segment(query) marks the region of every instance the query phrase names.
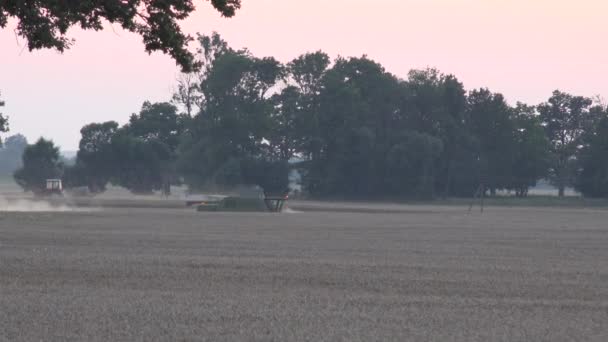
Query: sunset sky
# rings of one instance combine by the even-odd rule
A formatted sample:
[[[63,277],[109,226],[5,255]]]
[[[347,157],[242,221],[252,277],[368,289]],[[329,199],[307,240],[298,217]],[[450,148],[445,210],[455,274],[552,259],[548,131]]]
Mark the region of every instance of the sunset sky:
[[[555,88],[587,96],[602,95],[608,97],[608,24],[605,19],[608,8],[608,0],[284,0],[243,0],[243,7],[233,19],[222,19],[206,1],[198,0],[198,11],[182,25],[189,33],[218,31],[233,47],[248,47],[256,56],[273,56],[285,62],[307,51],[324,50],[332,56],[360,56],[365,54],[384,65],[388,71],[403,78],[411,68],[436,67],[445,73],[454,73],[468,88],[485,87],[504,94],[510,102],[521,101],[536,104],[545,100]],[[11,133],[24,133],[31,141],[40,136],[51,138],[65,150],[77,150],[80,128],[86,123],[113,120],[124,123],[131,113],[138,111],[143,101],[164,101],[170,99],[178,70],[171,58],[160,54],[146,55],[139,37],[114,27],[101,32],[72,31],[71,36],[77,40],[74,47],[62,55],[53,51],[28,52],[25,41],[15,37],[13,26],[0,31],[0,90],[6,103],[3,113],[10,115]]]

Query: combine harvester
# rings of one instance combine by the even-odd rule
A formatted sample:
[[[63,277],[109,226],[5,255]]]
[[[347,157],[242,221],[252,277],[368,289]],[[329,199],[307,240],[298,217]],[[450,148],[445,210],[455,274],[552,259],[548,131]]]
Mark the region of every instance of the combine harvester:
[[[266,197],[262,199],[237,197],[229,196],[217,201],[208,201],[199,203],[196,207],[198,212],[268,212],[279,213],[283,211],[284,205],[288,198],[287,196],[281,197]]]
[[[264,212],[281,213],[283,210],[288,199],[288,195],[280,196],[268,196],[262,192],[255,194],[250,193],[233,196],[224,196],[216,195],[212,196],[204,195],[187,197],[186,204],[191,207],[195,206],[198,212]]]

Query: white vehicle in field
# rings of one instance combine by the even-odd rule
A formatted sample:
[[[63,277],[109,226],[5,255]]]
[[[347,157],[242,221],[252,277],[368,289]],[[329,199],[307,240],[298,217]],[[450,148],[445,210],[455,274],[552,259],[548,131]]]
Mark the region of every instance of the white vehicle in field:
[[[47,179],[46,182],[46,186],[43,195],[49,196],[56,195],[63,196],[63,189],[62,180],[60,179]]]

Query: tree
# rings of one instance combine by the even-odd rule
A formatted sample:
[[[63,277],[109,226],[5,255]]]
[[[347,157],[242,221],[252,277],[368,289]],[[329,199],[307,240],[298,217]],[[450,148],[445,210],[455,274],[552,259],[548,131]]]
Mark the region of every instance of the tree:
[[[149,141],[156,140],[161,143],[166,145],[171,150],[175,150],[179,143],[179,138],[182,132],[184,121],[186,119],[177,114],[177,109],[173,104],[165,102],[159,103],[151,103],[147,101],[143,103],[139,114],[132,114],[129,122],[124,128],[129,135],[141,138],[145,141]]]
[[[4,146],[0,150],[0,175],[11,175],[18,169],[22,166],[22,158],[23,152],[28,145],[27,140],[24,136],[20,134],[16,134],[8,137],[5,139]]]
[[[225,53],[213,63],[213,68],[205,82],[204,89],[206,101],[205,110],[198,115],[195,121],[199,128],[219,142],[232,144],[237,153],[256,153],[269,127],[269,119],[272,109],[272,105],[267,96],[269,91],[281,77],[281,66],[275,59],[258,59],[245,52]]]
[[[330,59],[328,55],[321,51],[317,51],[318,52],[304,54],[300,56],[288,63],[287,67],[289,74],[292,80],[303,94],[308,96],[319,95],[322,84],[322,80],[327,71],[330,64]]]
[[[167,145],[155,139],[151,140],[146,140],[142,138],[131,136],[123,129],[118,132],[112,139],[112,152],[116,165],[116,170],[112,180],[113,183],[129,190],[135,194],[150,194],[154,191],[163,189],[165,180],[163,171],[167,161],[171,159],[171,151]]]
[[[173,101],[178,104],[182,104],[186,111],[186,115],[191,118],[195,107],[199,106],[202,99],[200,93],[200,84],[197,83],[199,79],[196,74],[192,73],[184,73],[179,76],[177,80],[178,84],[177,88],[173,96]]]
[[[288,175],[289,171],[288,162],[284,160],[273,161],[262,158],[251,158],[241,161],[241,171],[243,184],[252,185],[257,185],[261,187],[266,195],[273,196],[281,196],[288,193]]]
[[[402,129],[414,130],[431,135],[440,139],[443,147],[441,155],[438,161],[436,177],[436,187],[440,189],[442,197],[448,197],[452,195],[470,195],[474,190],[479,178],[475,176],[474,168],[476,157],[477,142],[473,137],[468,116],[466,92],[462,84],[455,76],[442,74],[437,69],[411,70],[406,82],[402,82],[400,110],[401,125]]]
[[[481,175],[484,179],[484,186],[494,194],[497,189],[506,189],[512,181],[512,166],[515,155],[515,128],[514,123],[511,119],[511,111],[501,94],[491,93],[487,88],[470,91],[468,98],[468,111],[472,132],[478,141],[479,145],[479,163]]]
[[[112,152],[112,140],[118,129],[118,123],[112,121],[102,123],[94,123],[84,126],[81,130],[81,138],[77,155],[76,163],[74,166],[66,168],[66,186],[70,187],[87,186],[90,192],[94,194],[105,191],[107,184],[114,175],[116,171],[116,160]]]
[[[177,114],[177,108],[169,103],[156,103],[144,102],[142,108],[138,114],[132,114],[128,123],[120,128],[116,122],[94,123],[83,127],[81,131],[82,136],[77,157],[76,164],[66,169],[66,186],[72,187],[81,186],[87,186],[92,194],[104,191],[108,182],[122,186],[135,193],[147,194],[157,190],[163,190],[165,194],[169,194],[171,184],[177,184],[177,177],[175,169],[175,163],[177,156],[177,150],[187,117]]]
[[[321,140],[320,133],[320,103],[319,98],[323,85],[323,80],[331,63],[330,58],[327,54],[321,51],[304,54],[289,62],[287,66],[287,77],[289,86],[282,93],[280,99],[285,110],[279,113],[279,118],[285,120],[292,121],[293,130],[291,139],[284,137],[284,139],[298,146],[298,150],[306,157],[313,160],[320,157]]]
[[[262,188],[266,194],[272,196],[283,195],[288,192],[288,165],[287,161],[273,161],[262,158],[251,158],[241,159],[231,158],[219,168],[215,175],[214,180],[215,184],[227,189],[231,189],[241,185],[256,185]]]
[[[161,51],[171,56],[184,71],[190,71],[196,67],[192,53],[188,52],[187,45],[193,39],[179,28],[178,22],[185,19],[196,9],[192,0],[155,0],[147,1],[143,0],[69,1],[41,0],[43,1],[0,1],[0,28],[5,28],[9,18],[15,18],[17,22],[16,34],[27,39],[29,50],[52,48],[62,52],[74,43],[73,39],[68,38],[67,31],[74,25],[86,30],[102,30],[104,19],[111,24],[118,24],[125,30],[139,34],[142,38],[147,52]],[[241,0],[210,0],[214,8],[226,17],[232,17],[240,7]]]
[[[200,83],[200,111],[190,122],[183,135],[179,150],[178,170],[182,173],[187,184],[192,188],[200,188],[213,181],[217,174],[232,158],[240,162],[249,158],[271,158],[268,142],[272,124],[273,103],[271,100],[273,88],[283,76],[283,66],[273,58],[257,58],[246,50],[234,51],[217,34],[211,37],[199,36],[202,69]]]
[[[156,153],[161,181],[161,188],[164,195],[169,195],[171,190],[171,185],[178,182],[176,171],[177,149],[180,142],[180,138],[184,130],[185,122],[191,118],[187,115],[183,116],[177,114],[177,109],[173,104],[165,102],[161,103],[156,103],[144,102],[139,115],[135,114],[131,116],[130,121],[123,129],[129,136],[137,138],[146,144],[149,149],[149,153]]]
[[[404,134],[399,143],[395,144],[389,151],[386,162],[388,166],[388,177],[389,186],[386,190],[387,194],[395,196],[407,194],[414,197],[433,198],[435,190],[435,167],[440,156],[443,148],[441,140],[424,133],[420,133],[411,131]]]
[[[384,161],[398,125],[396,115],[397,111],[399,83],[395,77],[384,70],[383,66],[365,57],[360,58],[337,59],[333,68],[327,71],[323,77],[318,98],[318,124],[312,134],[317,140],[315,149],[307,151],[314,156],[309,163],[304,181],[309,191],[315,195],[337,195],[355,197],[375,195],[385,190],[386,170]]]
[[[205,112],[207,107],[207,96],[209,96],[209,91],[207,88],[209,76],[213,69],[214,63],[218,58],[227,53],[238,53],[232,49],[228,45],[216,31],[209,35],[197,34],[197,40],[199,44],[197,51],[195,64],[199,67],[195,71],[184,73],[178,77],[178,87],[172,98],[174,102],[181,105],[185,108],[187,115],[191,117],[195,113],[195,107],[201,112]],[[247,54],[246,50],[239,51],[239,53]]]
[[[527,196],[529,188],[536,185],[538,180],[546,177],[550,165],[549,142],[541,125],[539,117],[536,115],[535,108],[521,103],[517,103],[516,107],[512,109],[513,115],[512,119],[516,128],[514,136],[515,152],[511,171],[512,175],[511,183],[507,188],[515,191],[516,196],[521,197]]]
[[[8,118],[4,117],[2,112],[0,112],[0,133],[9,131],[8,130]],[[0,96],[0,107],[4,107],[5,106],[5,102],[3,101],[2,100]],[[0,138],[0,147],[2,147],[2,141]],[[0,94],[1,96],[1,92]]]
[[[303,150],[307,136],[303,131],[303,127],[306,116],[304,113],[304,100],[302,95],[295,86],[288,86],[281,91],[281,93],[274,95],[271,100],[272,100],[274,107],[271,120],[271,125],[267,139],[270,145],[271,153],[275,159],[287,161],[292,158],[295,154]]]
[[[584,143],[579,158],[579,163],[580,167],[576,179],[575,188],[585,196],[589,197],[608,198],[608,117],[605,113],[592,132],[590,132],[584,136]]]
[[[55,146],[52,141],[41,138],[35,144],[27,146],[23,154],[23,167],[16,171],[14,175],[15,181],[26,191],[31,191],[37,194],[41,193],[46,187],[46,180],[49,179],[61,178],[63,171],[63,166],[60,160],[59,148]]]
[[[592,126],[594,119],[590,110],[592,103],[592,99],[580,96],[575,96],[556,90],[548,101],[539,105],[538,109],[540,116],[541,123],[549,140],[552,160],[550,171],[551,182],[558,187],[559,195],[562,198],[565,194],[565,187],[573,184],[575,158],[581,142],[580,140],[586,129]]]

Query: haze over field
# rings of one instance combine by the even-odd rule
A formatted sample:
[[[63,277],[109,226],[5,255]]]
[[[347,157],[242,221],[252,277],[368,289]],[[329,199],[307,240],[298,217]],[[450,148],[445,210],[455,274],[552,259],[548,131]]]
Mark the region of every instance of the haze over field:
[[[234,47],[249,47],[256,56],[272,55],[285,62],[306,51],[323,50],[333,56],[368,55],[399,76],[404,77],[409,69],[433,66],[446,73],[455,73],[468,89],[486,86],[505,95],[510,102],[519,100],[534,104],[546,100],[555,88],[582,95],[608,94],[608,66],[605,62],[608,52],[603,41],[608,33],[604,18],[608,4],[601,0],[582,0],[574,3],[564,0],[513,0],[509,1],[467,0],[351,0],[334,1],[314,0],[293,0],[281,2],[266,0],[247,0],[234,19],[223,19],[209,6],[203,4],[184,26],[189,33],[218,31]],[[50,51],[28,52],[23,39],[16,39],[12,29],[0,30],[0,88],[7,103],[4,113],[11,115],[11,131],[24,133],[31,142],[41,135],[54,139],[65,151],[77,148],[80,128],[86,123],[114,120],[124,123],[130,113],[138,111],[143,100],[164,101],[170,98],[178,71],[173,60],[162,54],[145,55],[139,37],[115,28],[99,32],[72,32],[77,44],[63,55]]]

